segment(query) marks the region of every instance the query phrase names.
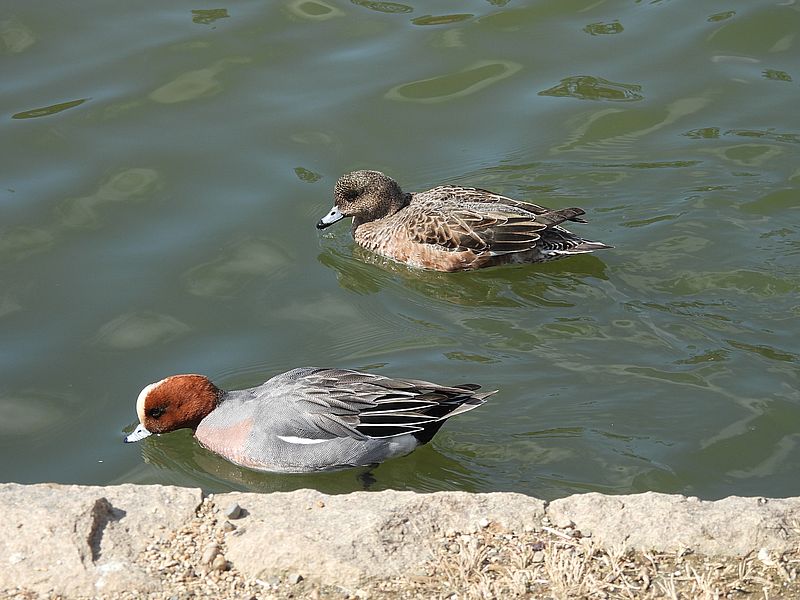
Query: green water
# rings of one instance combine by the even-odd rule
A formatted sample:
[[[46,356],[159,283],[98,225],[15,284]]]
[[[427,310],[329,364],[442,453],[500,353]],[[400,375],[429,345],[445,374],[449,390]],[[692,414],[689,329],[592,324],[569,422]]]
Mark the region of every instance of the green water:
[[[542,1],[384,2],[329,0],[218,3],[85,1],[73,10],[53,2],[9,0],[0,17],[0,480],[21,482],[162,483],[263,491],[311,487],[333,492],[363,488],[355,471],[312,476],[278,476],[242,470],[198,447],[187,430],[123,446],[121,435],[135,423],[135,398],[144,385],[176,372],[203,372],[225,387],[252,386],[285,369],[307,365],[347,367],[448,383],[476,382],[500,392],[483,408],[449,421],[431,445],[374,469],[372,489],[517,491],[549,499],[591,489],[615,494],[654,490],[713,498],[728,495],[800,495],[800,341],[800,3],[789,1]],[[383,169],[411,191],[446,182],[476,185],[553,207],[582,206],[592,221],[573,230],[617,248],[544,265],[508,267],[458,274],[419,272],[379,260],[355,247],[344,223],[319,234],[313,225],[332,205],[332,186],[340,173],[359,168]]]

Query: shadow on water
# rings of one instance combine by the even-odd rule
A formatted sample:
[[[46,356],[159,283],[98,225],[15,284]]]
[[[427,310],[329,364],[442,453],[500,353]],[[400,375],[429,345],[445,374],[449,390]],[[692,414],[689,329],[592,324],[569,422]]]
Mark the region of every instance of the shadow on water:
[[[442,302],[468,306],[509,307],[533,305],[546,306],[573,306],[570,296],[590,295],[591,279],[607,280],[606,265],[598,257],[589,255],[572,257],[547,263],[494,267],[471,272],[447,273],[412,268],[385,258],[352,244],[348,249],[325,248],[318,258],[319,262],[335,271],[339,285],[345,289],[360,295],[373,294],[385,289],[401,288],[422,296]]]

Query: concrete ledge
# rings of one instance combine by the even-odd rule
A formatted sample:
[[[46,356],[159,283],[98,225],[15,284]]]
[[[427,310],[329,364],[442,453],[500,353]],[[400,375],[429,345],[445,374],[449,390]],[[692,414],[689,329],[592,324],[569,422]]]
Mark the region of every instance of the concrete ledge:
[[[495,527],[513,532],[533,531],[543,527],[568,528],[590,538],[597,547],[627,547],[634,550],[680,551],[688,548],[699,554],[728,557],[757,552],[782,552],[799,546],[800,499],[728,498],[715,502],[655,493],[611,497],[593,493],[568,497],[550,503],[514,493],[473,494],[458,492],[423,494],[390,491],[329,496],[310,489],[269,494],[239,493],[221,494],[211,497],[217,513],[235,502],[243,514],[222,529],[223,518],[214,522],[226,562],[249,580],[296,572],[325,585],[347,585],[415,574],[432,556],[438,538]],[[0,595],[29,594],[83,597],[159,593],[164,583],[146,565],[146,552],[159,540],[183,535],[191,543],[204,499],[201,490],[174,487],[125,485],[105,487],[0,484]],[[198,540],[196,553],[175,559],[200,561],[201,544]]]
[[[778,499],[730,497],[715,501],[702,501],[694,497],[647,492],[635,495],[611,496],[595,493],[576,495],[554,501],[547,508],[548,515],[557,523],[570,519],[583,533],[589,533],[604,547],[620,545],[636,550],[677,551],[687,548],[707,556],[740,557],[762,548],[780,552],[798,547],[798,528],[800,524],[800,498]]]
[[[201,490],[170,487],[125,485],[105,487],[0,484],[0,565],[0,590],[23,588],[43,595],[53,593],[68,596],[88,595],[126,590],[151,591],[158,588],[158,583],[149,578],[135,561],[150,540],[167,534],[191,519],[202,501]]]
[[[242,521],[243,533],[227,538],[227,558],[249,577],[266,578],[275,573],[292,571],[312,574],[327,584],[349,585],[371,579],[382,579],[399,576],[419,568],[432,556],[433,540],[445,533],[476,531],[484,518],[507,529],[518,530],[540,523],[546,506],[543,501],[513,493],[472,494],[461,492],[444,492],[429,494],[390,491],[376,492],[358,492],[345,495],[326,495],[308,489],[294,492],[270,494],[228,494],[215,496],[215,500],[221,507],[235,501],[249,513]]]

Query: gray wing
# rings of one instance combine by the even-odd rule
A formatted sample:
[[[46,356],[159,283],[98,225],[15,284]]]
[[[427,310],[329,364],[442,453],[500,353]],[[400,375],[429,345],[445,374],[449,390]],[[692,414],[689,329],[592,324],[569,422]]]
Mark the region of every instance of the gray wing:
[[[474,393],[481,386],[470,384],[450,387],[413,379],[397,379],[351,370],[337,369],[303,368],[288,372],[270,379],[271,395],[277,394],[269,404],[269,411],[281,411],[282,432],[278,435],[289,435],[309,439],[351,438],[358,440],[385,438],[417,433],[434,424],[481,405],[491,393]]]

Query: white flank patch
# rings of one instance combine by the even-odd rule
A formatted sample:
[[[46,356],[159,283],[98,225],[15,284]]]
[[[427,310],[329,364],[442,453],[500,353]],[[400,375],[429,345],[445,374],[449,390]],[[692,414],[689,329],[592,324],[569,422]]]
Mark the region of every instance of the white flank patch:
[[[305,438],[294,436],[280,436],[276,436],[281,440],[291,444],[316,444],[326,442],[331,440],[325,439],[317,439]]]

